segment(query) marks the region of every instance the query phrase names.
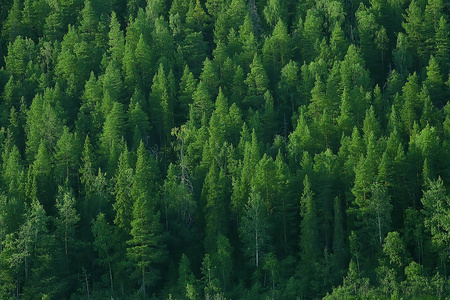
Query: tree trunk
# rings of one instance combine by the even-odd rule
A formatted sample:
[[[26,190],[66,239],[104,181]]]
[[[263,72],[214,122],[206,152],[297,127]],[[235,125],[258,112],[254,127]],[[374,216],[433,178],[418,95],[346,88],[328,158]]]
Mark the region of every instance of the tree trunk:
[[[258,240],[258,230],[256,230],[255,233],[255,253],[256,267],[260,266],[259,265],[259,257]]]
[[[113,284],[113,279],[111,265],[110,261],[108,263],[109,269],[110,285],[111,291],[112,293],[114,289]]]
[[[143,295],[143,299],[147,298],[146,297],[145,279],[145,267],[142,267],[142,285]]]

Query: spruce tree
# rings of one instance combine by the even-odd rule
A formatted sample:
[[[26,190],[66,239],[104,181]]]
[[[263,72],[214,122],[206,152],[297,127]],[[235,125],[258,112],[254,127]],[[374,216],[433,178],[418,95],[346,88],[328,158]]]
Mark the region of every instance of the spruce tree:
[[[147,287],[155,284],[160,276],[155,264],[161,262],[164,256],[160,218],[160,213],[157,209],[158,205],[158,190],[157,186],[158,172],[152,157],[150,159],[142,141],[137,152],[137,159],[133,184],[131,190],[131,195],[133,203],[133,211],[131,225],[130,238],[127,242],[127,256],[133,264],[134,274],[134,278],[139,282],[143,297],[146,298],[147,294]]]

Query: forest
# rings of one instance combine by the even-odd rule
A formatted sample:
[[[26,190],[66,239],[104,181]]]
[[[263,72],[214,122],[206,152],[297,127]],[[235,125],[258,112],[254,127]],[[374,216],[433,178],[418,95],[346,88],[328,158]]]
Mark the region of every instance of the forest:
[[[450,295],[450,55],[450,0],[0,0],[0,299],[371,299],[447,299]]]

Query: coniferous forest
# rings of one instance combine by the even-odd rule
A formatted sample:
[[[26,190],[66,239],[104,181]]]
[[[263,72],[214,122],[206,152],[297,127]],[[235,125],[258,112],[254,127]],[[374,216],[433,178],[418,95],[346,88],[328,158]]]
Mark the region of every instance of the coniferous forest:
[[[0,0],[0,299],[321,299],[445,299],[450,293],[450,4],[448,0],[20,0]]]

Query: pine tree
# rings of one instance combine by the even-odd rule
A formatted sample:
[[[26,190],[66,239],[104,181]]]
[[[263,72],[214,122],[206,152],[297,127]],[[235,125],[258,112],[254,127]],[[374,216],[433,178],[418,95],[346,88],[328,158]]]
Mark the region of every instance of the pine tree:
[[[311,118],[315,120],[319,120],[324,110],[329,110],[331,107],[331,103],[329,103],[329,100],[325,93],[326,93],[325,87],[322,81],[318,75],[316,75],[316,79],[314,87],[311,91],[311,98],[310,103],[308,107],[308,111]]]
[[[242,102],[242,100],[245,96],[247,91],[245,81],[244,83],[245,77],[245,75],[243,69],[239,66],[237,66],[234,74],[233,79],[231,86],[231,99],[230,99],[232,103],[236,103],[240,105]]]
[[[418,117],[420,106],[418,96],[420,93],[420,87],[418,83],[418,77],[415,72],[414,74],[408,77],[408,81],[405,84],[403,88],[403,99],[404,103],[401,109],[401,118],[403,122],[403,130],[409,134],[411,134],[413,128],[414,122],[418,122]]]
[[[100,138],[100,146],[103,157],[106,159],[109,154],[111,149],[113,145],[118,145],[122,138],[124,134],[125,126],[125,114],[123,110],[123,105],[115,101],[111,110],[107,116],[103,126],[103,131]]]
[[[205,41],[201,32],[194,32],[187,34],[180,46],[177,50],[184,59],[191,70],[195,76],[199,76],[201,72],[201,68],[202,64],[206,57],[206,53],[205,48],[206,50],[207,45]]]
[[[170,132],[173,127],[174,118],[173,113],[173,97],[171,97],[175,92],[171,88],[170,76],[167,76],[162,63],[161,63],[158,70],[153,79],[152,91],[149,97],[149,103],[150,117],[152,128],[161,141],[167,141],[170,136]]]
[[[213,111],[214,105],[212,101],[213,99],[211,94],[209,94],[208,90],[205,84],[201,80],[198,85],[196,90],[193,95],[193,102],[190,108],[189,121],[194,125],[199,126],[203,118],[208,121]]]
[[[178,167],[173,164],[169,164],[168,172],[164,184],[164,195],[163,195],[165,215],[165,220],[166,228],[173,228],[173,230],[181,230],[187,226],[191,230],[190,226],[197,216],[196,213],[197,203],[193,197],[192,183],[190,179],[190,175],[185,164],[184,150],[181,150],[180,167]]]
[[[308,176],[305,176],[303,184],[304,187],[302,196],[300,201],[302,222],[300,226],[300,257],[302,277],[302,291],[307,295],[311,293],[311,289],[307,284],[314,279],[316,271],[315,265],[319,262],[319,255],[320,251],[319,240],[319,228],[317,216],[317,210],[313,191]]]
[[[449,239],[448,228],[444,220],[448,212],[449,201],[444,184],[441,178],[438,178],[437,180],[429,182],[429,188],[424,193],[421,201],[424,206],[423,214],[425,215],[425,226],[431,230],[432,239],[433,245],[435,245],[441,256],[446,257],[445,249],[448,247]]]
[[[108,223],[103,213],[100,213],[97,217],[92,223],[92,231],[94,238],[93,244],[95,249],[99,256],[98,262],[101,265],[108,268],[111,294],[114,292],[114,280],[112,268],[112,264],[114,260],[115,238],[112,226]]]
[[[302,110],[299,117],[298,116],[297,124],[293,132],[289,136],[289,142],[288,147],[290,156],[295,160],[293,161],[298,161],[305,151],[308,152],[313,152],[315,148],[312,136],[313,136],[313,132],[311,128],[309,123],[306,118],[305,114]]]
[[[146,95],[149,91],[148,86],[156,71],[154,57],[152,57],[152,49],[149,43],[148,39],[145,38],[144,33],[139,34],[139,39],[134,49],[134,53],[130,55],[130,62],[124,57],[124,68],[126,67],[126,79],[128,76],[132,78],[127,85],[129,87],[133,87],[133,78],[140,88]],[[127,42],[125,48],[125,56],[127,54],[127,50],[131,52],[132,51],[127,49],[129,39],[127,34]],[[134,47],[131,44],[130,47]],[[127,60],[127,65],[125,64]]]
[[[92,4],[90,0],[86,0],[84,3],[84,7],[80,13],[80,22],[79,31],[82,39],[91,45],[94,45],[94,41],[96,40],[98,20]]]
[[[191,269],[191,265],[188,257],[183,253],[180,260],[178,271],[179,276],[178,277],[177,285],[181,295],[185,295],[189,299],[194,299],[197,297],[195,277]]]
[[[441,107],[444,105],[444,101],[442,99],[445,93],[444,91],[443,78],[441,74],[441,69],[439,65],[437,60],[432,55],[429,62],[427,69],[427,79],[424,81],[427,87],[430,94],[431,99],[437,107]]]
[[[135,18],[138,14],[139,9],[145,7],[145,1],[143,0],[129,0],[131,1],[127,1],[126,8],[126,15]]]
[[[373,106],[369,106],[371,107],[366,111],[366,116],[364,120],[363,125],[364,138],[367,144],[371,134],[373,134],[375,138],[376,139],[380,137],[381,135],[381,128],[377,118],[375,115],[375,112]]]
[[[63,132],[60,138],[57,143],[54,156],[55,164],[55,178],[60,185],[64,183],[66,180],[71,184],[75,183],[78,171],[79,165],[79,155],[80,151],[78,143],[78,137],[74,134],[69,132],[68,128],[64,126]]]
[[[76,244],[75,236],[76,230],[76,226],[80,218],[75,206],[76,204],[76,200],[72,190],[67,187],[59,186],[58,191],[58,195],[56,199],[56,207],[58,211],[57,216],[55,221],[57,237],[59,241],[63,244],[66,263],[69,268],[70,261],[69,256],[73,256],[76,249],[74,245]]]
[[[332,55],[337,59],[342,60],[347,52],[349,44],[340,25],[336,23],[330,37],[330,44]]]
[[[255,36],[255,29],[252,22],[251,18],[248,14],[244,20],[243,24],[239,28],[239,35],[238,39],[242,47],[242,52],[238,55],[237,60],[238,64],[248,72],[249,71],[249,67],[255,55],[258,51],[257,40]]]
[[[206,7],[209,15],[213,17],[214,20],[217,20],[218,16],[224,11],[225,5],[226,5],[228,1],[222,0],[207,0],[205,4]]]
[[[102,97],[103,97],[102,91],[101,82],[97,80],[93,72],[92,71],[89,80],[86,82],[81,100],[81,106],[78,113],[78,117],[76,121],[76,126],[77,130],[80,135],[87,135],[88,133],[93,136],[97,136],[100,132],[105,118],[101,108]]]
[[[390,228],[392,206],[390,202],[390,197],[387,193],[387,189],[382,185],[377,183],[371,184],[371,197],[367,206],[366,211],[368,218],[369,226],[373,227],[373,231],[371,230],[370,234],[379,246],[382,245],[385,237]]]
[[[243,153],[243,160],[239,175],[234,179],[233,188],[233,192],[231,198],[231,203],[233,212],[238,222],[243,217],[246,203],[248,202],[250,191],[250,185],[252,177],[251,175],[261,157],[258,141],[255,130],[252,131],[251,138],[247,130],[245,123],[244,123],[241,135],[240,147]]]
[[[424,19],[424,14],[422,10],[417,1],[412,1],[407,9],[406,8],[405,22],[402,23],[402,26],[405,30],[407,41],[407,45],[410,50],[412,50],[416,57],[422,63],[428,59],[427,55],[426,38],[426,34],[425,29],[423,25]]]
[[[265,19],[267,23],[270,27],[274,27],[277,22],[281,21],[285,23],[286,23],[287,19],[288,10],[287,3],[277,0],[267,0],[267,4],[264,8],[263,12]]]
[[[131,223],[131,239],[127,241],[127,256],[134,265],[136,279],[140,282],[143,296],[145,298],[147,294],[147,286],[155,284],[159,277],[159,270],[154,267],[155,263],[159,263],[163,258],[163,248],[161,234],[160,213],[157,209],[157,202],[158,190],[156,185],[156,181],[158,177],[157,171],[152,158],[149,158],[142,141],[137,152],[138,155],[136,164],[135,175],[131,191],[131,195],[133,202],[133,217]]]
[[[429,0],[426,2],[428,2],[425,8],[424,15],[424,24],[425,22],[426,33],[431,36],[433,32],[435,32],[437,29],[439,25],[439,21],[442,16],[444,8],[444,5],[442,0]]]
[[[266,207],[260,195],[256,193],[251,193],[245,208],[245,214],[242,219],[242,222],[240,226],[240,234],[244,247],[244,254],[249,257],[256,268],[258,269],[261,263],[260,261],[265,252],[265,248],[269,241],[268,230]]]
[[[276,195],[273,201],[273,211],[274,227],[277,231],[281,229],[282,234],[276,234],[275,237],[274,244],[278,246],[279,251],[283,254],[283,258],[290,254],[295,245],[295,237],[298,232],[297,228],[289,226],[296,220],[297,209],[295,203],[296,201],[291,190],[292,177],[288,169],[288,165],[284,161],[282,153],[279,151],[275,160],[276,170]]]
[[[435,50],[436,48],[435,56],[443,74],[447,74],[449,70],[449,65],[445,58],[448,57],[450,43],[447,23],[444,17],[442,16],[439,21],[439,24],[436,30],[435,39]]]
[[[115,184],[114,189],[115,201],[113,204],[113,208],[115,212],[114,224],[127,235],[128,235],[131,230],[131,224],[133,208],[133,204],[131,196],[131,190],[133,183],[133,170],[130,165],[130,155],[126,146],[119,158],[117,170],[115,176]]]
[[[5,57],[6,69],[15,81],[20,81],[23,85],[27,65],[31,57],[29,51],[34,48],[34,44],[31,40],[18,36],[13,42],[9,44],[7,56]]]
[[[15,145],[10,149],[5,149],[2,155],[3,160],[2,173],[2,182],[4,190],[5,190],[10,198],[14,198],[21,201],[25,201],[25,186],[26,182],[25,171],[21,157],[18,149]]]
[[[378,24],[374,14],[363,4],[359,6],[359,7],[356,13],[357,20],[360,40],[361,53],[362,53],[368,66],[372,71],[376,65],[379,64],[378,58],[378,53],[376,52],[375,39],[375,35],[378,30],[379,24]]]
[[[218,234],[217,239],[217,252],[212,257],[217,267],[218,275],[217,277],[221,279],[222,285],[222,289],[223,293],[226,293],[232,272],[233,267],[232,258],[232,248],[229,240],[226,236],[222,234]]]
[[[125,41],[123,32],[120,28],[120,24],[116,14],[113,10],[111,17],[109,28],[110,28],[108,36],[109,36],[109,41],[108,43],[109,47],[108,52],[112,60],[115,60],[120,66],[123,59],[125,48]]]
[[[21,17],[22,19],[21,10],[21,4],[19,0],[14,0],[5,22],[2,27],[2,36],[11,43],[15,41],[17,37],[21,35],[22,34],[22,30]]]
[[[90,45],[82,39],[81,35],[75,27],[69,25],[69,29],[62,42],[61,43],[61,50],[58,56],[58,62],[55,67],[55,74],[66,84],[68,89],[67,93],[74,98],[79,97],[85,82],[88,78],[93,66],[97,66],[98,64],[95,60],[96,57],[89,50]]]
[[[268,88],[269,80],[258,55],[256,53],[250,66],[250,72],[245,80],[245,82],[248,88],[247,96],[243,100],[248,106],[254,108],[258,108],[262,106],[263,102],[263,97]]]
[[[57,278],[56,273],[56,258],[55,251],[51,251],[55,248],[54,238],[51,235],[48,229],[49,219],[42,205],[35,199],[32,200],[31,206],[26,216],[26,220],[20,229],[17,240],[19,248],[23,251],[22,258],[25,265],[24,269],[25,273],[23,292],[25,297],[32,297],[36,296],[41,298],[45,295],[50,296],[58,292],[58,283],[61,279]]]
[[[308,10],[305,18],[303,24],[299,28],[301,31],[300,42],[301,40],[301,52],[303,60],[307,63],[313,61],[318,54],[318,47],[321,41],[320,37],[323,30],[322,26],[323,22],[321,17],[317,9],[312,8]]]
[[[187,64],[184,69],[183,74],[180,80],[180,84],[179,88],[180,94],[178,98],[178,101],[174,103],[174,113],[175,125],[185,123],[182,121],[186,121],[185,116],[187,116],[189,112],[189,107],[193,100],[193,96],[196,90],[197,86],[197,81],[193,74],[190,70]]]
[[[105,73],[102,78],[103,88],[103,97],[101,107],[104,116],[107,116],[111,110],[114,102],[123,102],[124,90],[119,64],[113,60],[108,63],[106,68]]]
[[[141,140],[146,140],[149,134],[150,126],[147,115],[143,110],[140,103],[136,102],[133,106],[129,108],[128,113],[128,131],[130,136],[132,136],[131,143],[133,149],[137,149]],[[132,105],[131,101],[129,105]]]
[[[284,67],[289,61],[291,57],[290,51],[291,45],[291,41],[287,31],[286,25],[280,19],[276,25],[271,36],[265,39],[264,45],[262,49],[264,66],[268,72],[268,75],[272,82],[278,81],[282,67]]]
[[[342,206],[341,201],[337,196],[334,200],[334,205],[333,210],[334,216],[333,223],[333,248],[332,246],[333,254],[333,261],[335,268],[336,275],[335,276],[336,279],[340,279],[344,270],[343,266],[345,263],[345,259],[347,256],[347,251],[345,241],[345,233],[344,226],[343,222],[344,216],[342,212]]]
[[[195,32],[203,32],[203,28],[204,29],[210,26],[209,24],[210,22],[210,18],[203,9],[202,4],[199,0],[195,0],[190,2],[189,9],[186,15],[186,24],[189,29]],[[195,1],[195,6],[194,4]]]
[[[206,175],[205,182],[202,189],[202,202],[204,203],[205,211],[205,248],[206,252],[212,255],[216,249],[215,248],[216,239],[219,234],[227,234],[227,214],[228,216],[226,201],[226,185],[225,176],[221,170],[218,170],[217,166],[213,163],[210,168],[208,174]]]
[[[52,205],[54,200],[53,195],[55,187],[52,181],[52,163],[51,156],[43,140],[42,140],[40,144],[32,166],[29,170],[31,173],[31,177],[28,178],[28,187],[29,195],[28,195],[31,199],[36,198],[44,205],[46,210],[49,210]]]

